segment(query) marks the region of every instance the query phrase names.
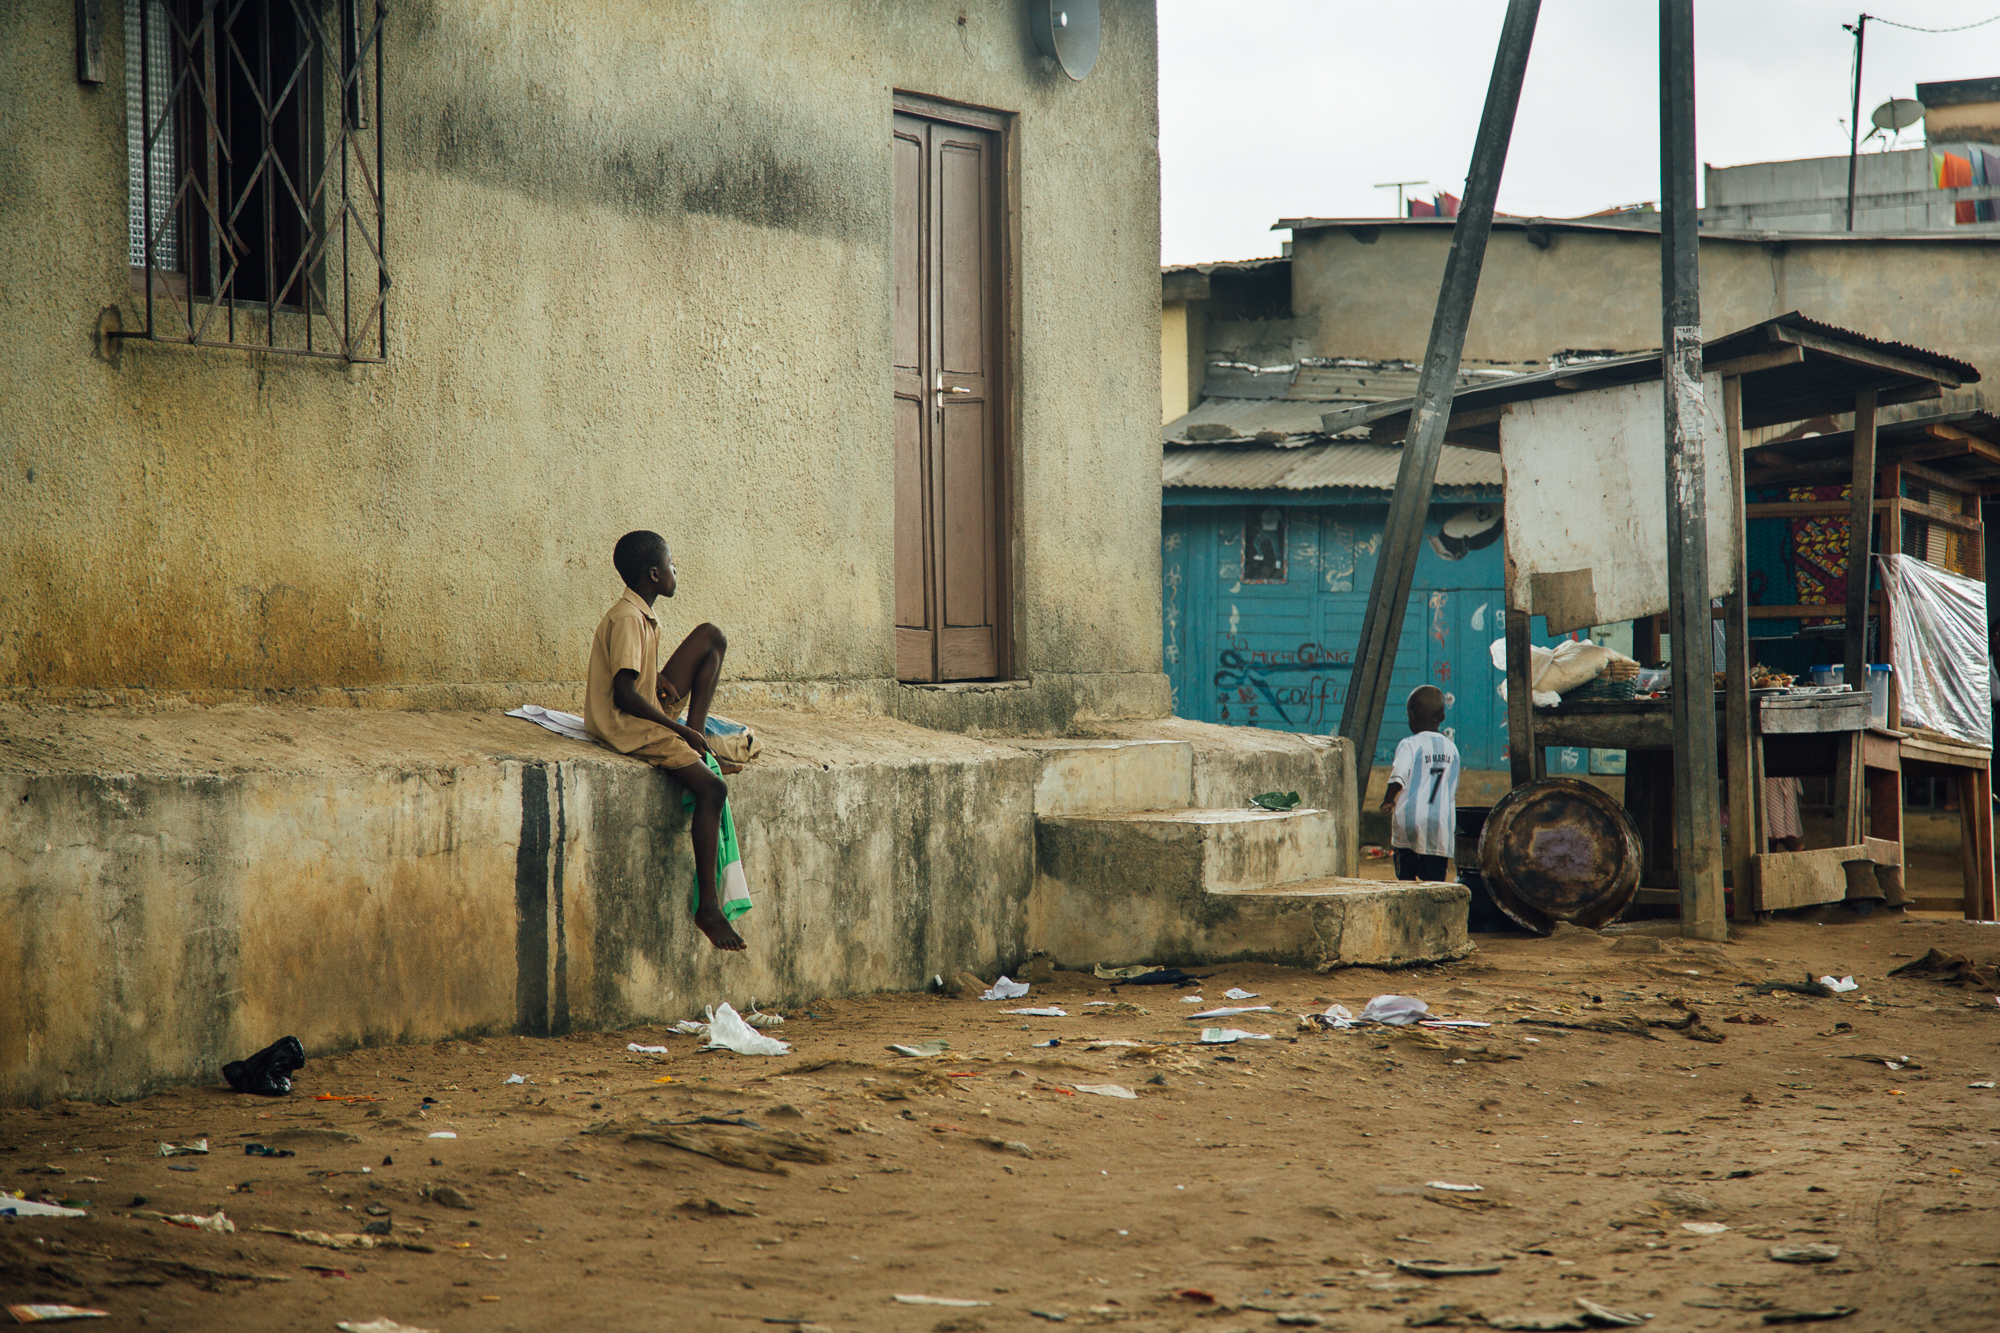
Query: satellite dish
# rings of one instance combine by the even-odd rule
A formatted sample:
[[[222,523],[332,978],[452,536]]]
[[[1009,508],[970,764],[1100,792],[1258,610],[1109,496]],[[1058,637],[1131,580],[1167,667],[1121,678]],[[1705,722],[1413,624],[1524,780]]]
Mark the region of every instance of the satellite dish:
[[[1922,103],[1914,99],[1894,98],[1878,107],[1871,113],[1871,122],[1878,129],[1897,133],[1923,119],[1926,110]]]
[[[1056,60],[1070,80],[1081,81],[1090,73],[1098,56],[1101,32],[1098,0],[1029,0],[1029,20],[1034,43],[1042,54]]]

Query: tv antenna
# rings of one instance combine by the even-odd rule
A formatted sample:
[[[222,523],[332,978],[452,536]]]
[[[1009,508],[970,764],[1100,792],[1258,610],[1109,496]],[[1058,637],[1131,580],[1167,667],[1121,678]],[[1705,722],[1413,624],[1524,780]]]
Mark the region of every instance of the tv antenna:
[[[1405,208],[1404,188],[1408,186],[1425,185],[1430,183],[1426,180],[1409,180],[1375,184],[1373,188],[1381,189],[1386,188],[1395,188],[1398,192],[1398,199],[1396,213],[1397,218],[1404,216]]]

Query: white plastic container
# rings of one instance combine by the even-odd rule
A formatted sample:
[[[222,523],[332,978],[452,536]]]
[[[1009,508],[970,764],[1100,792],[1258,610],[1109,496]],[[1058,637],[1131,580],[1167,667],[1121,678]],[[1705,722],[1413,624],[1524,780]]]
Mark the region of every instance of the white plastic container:
[[[1844,665],[1838,664],[1831,665],[1815,664],[1810,667],[1812,682],[1816,687],[1830,687],[1839,686],[1844,683]]]
[[[1893,668],[1888,664],[1870,664],[1867,669],[1870,698],[1870,725],[1879,728],[1886,728],[1888,724],[1889,685]]]

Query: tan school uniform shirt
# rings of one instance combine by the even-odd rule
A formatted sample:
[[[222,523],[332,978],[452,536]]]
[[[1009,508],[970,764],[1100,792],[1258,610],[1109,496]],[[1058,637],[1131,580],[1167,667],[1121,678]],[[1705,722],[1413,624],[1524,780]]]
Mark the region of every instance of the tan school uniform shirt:
[[[642,698],[657,698],[660,630],[657,616],[639,595],[628,588],[604,615],[593,636],[589,660],[584,724],[589,735],[616,751],[652,760],[669,769],[701,762],[690,746],[676,733],[659,724],[616,708],[612,698],[612,683],[617,672],[630,669],[638,674],[635,688]],[[663,702],[662,710],[674,716],[678,705]]]

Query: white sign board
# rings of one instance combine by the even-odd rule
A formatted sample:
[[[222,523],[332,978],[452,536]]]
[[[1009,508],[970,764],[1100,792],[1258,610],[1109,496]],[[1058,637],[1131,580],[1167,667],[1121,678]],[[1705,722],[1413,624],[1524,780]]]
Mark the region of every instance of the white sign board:
[[[1666,612],[1668,608],[1664,409],[1661,383],[1654,381],[1516,403],[1500,423],[1510,606],[1546,617],[1552,634]],[[1710,596],[1719,598],[1734,589],[1734,547],[1739,498],[1732,487],[1721,409],[1721,377],[1710,375],[1701,381]]]

